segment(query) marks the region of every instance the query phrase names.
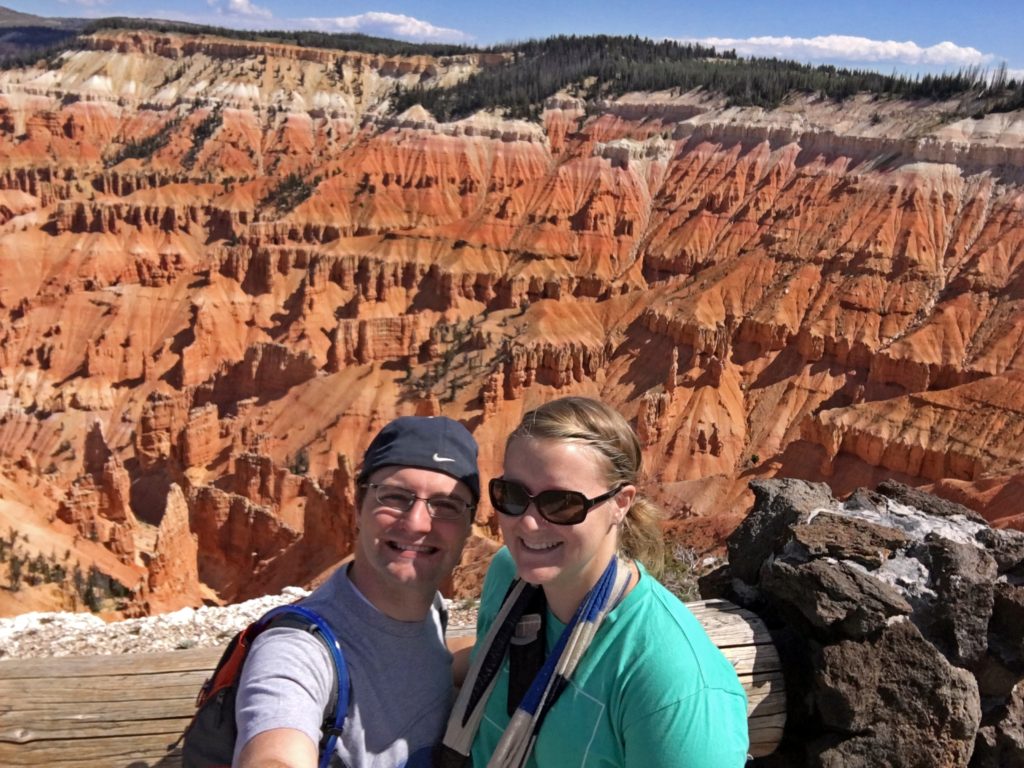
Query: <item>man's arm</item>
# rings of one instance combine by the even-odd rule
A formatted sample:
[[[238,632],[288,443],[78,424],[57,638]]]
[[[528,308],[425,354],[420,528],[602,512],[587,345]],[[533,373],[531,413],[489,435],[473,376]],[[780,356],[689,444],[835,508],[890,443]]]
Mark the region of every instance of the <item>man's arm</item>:
[[[242,671],[237,692],[235,718],[238,731],[234,765],[249,768],[317,768],[320,730],[334,687],[333,665],[322,642],[305,630],[286,628],[271,628],[262,633],[254,642]]]
[[[318,764],[318,754],[316,745],[301,731],[288,728],[278,728],[258,734],[248,741],[241,751],[236,762],[236,768],[315,768]]]

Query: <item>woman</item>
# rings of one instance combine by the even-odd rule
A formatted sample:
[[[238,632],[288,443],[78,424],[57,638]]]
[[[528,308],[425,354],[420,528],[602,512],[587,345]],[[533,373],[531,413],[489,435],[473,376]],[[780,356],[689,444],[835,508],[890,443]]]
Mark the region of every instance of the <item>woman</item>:
[[[693,615],[650,574],[661,570],[662,543],[656,508],[636,490],[642,456],[637,438],[622,416],[600,402],[571,396],[551,402],[527,414],[506,443],[503,475],[491,481],[489,490],[506,546],[495,555],[485,581],[472,666],[448,725],[442,766],[458,764],[458,755],[471,752],[473,766],[535,766],[539,768],[578,766],[625,766],[703,768],[731,768],[744,765],[748,743],[745,694],[731,665],[711,642]]]

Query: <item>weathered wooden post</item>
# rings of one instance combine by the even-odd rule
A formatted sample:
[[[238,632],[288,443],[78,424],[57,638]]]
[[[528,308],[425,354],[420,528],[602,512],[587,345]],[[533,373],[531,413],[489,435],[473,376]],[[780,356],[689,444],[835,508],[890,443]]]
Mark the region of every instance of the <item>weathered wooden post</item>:
[[[725,600],[707,600],[686,603],[689,609],[703,625],[709,636],[735,668],[748,697],[748,720],[750,740],[750,754],[755,757],[771,754],[777,747],[782,737],[786,716],[786,693],[780,657],[765,625],[754,613]]]

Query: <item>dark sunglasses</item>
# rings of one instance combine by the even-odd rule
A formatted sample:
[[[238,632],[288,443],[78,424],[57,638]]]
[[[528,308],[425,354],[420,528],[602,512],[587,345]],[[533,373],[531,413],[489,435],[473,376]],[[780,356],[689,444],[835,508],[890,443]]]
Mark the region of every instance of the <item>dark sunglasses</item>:
[[[541,517],[552,524],[561,525],[574,525],[582,522],[592,508],[612,498],[621,491],[625,484],[621,484],[603,494],[589,499],[582,492],[565,490],[546,490],[532,496],[522,484],[502,478],[492,478],[489,483],[489,494],[492,506],[501,513],[515,517],[523,515],[532,502]]]

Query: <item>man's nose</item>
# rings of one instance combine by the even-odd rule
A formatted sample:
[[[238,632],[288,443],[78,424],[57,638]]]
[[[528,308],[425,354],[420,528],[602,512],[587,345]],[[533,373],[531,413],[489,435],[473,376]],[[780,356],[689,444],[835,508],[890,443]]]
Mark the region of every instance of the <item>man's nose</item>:
[[[412,505],[403,517],[406,527],[412,530],[416,530],[429,531],[432,526],[432,519],[427,503],[423,498],[416,497]]]

